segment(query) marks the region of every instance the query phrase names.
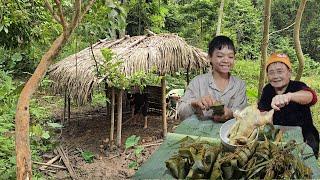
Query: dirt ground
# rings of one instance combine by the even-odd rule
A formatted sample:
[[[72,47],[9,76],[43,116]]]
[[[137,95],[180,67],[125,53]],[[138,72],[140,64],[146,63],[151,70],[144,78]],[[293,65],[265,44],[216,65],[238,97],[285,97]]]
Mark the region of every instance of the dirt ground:
[[[58,137],[60,145],[61,145],[66,153],[71,165],[79,179],[127,179],[132,177],[137,169],[128,168],[128,166],[134,159],[133,150],[124,151],[124,147],[117,148],[116,146],[109,148],[110,119],[103,108],[95,108],[97,109],[81,110],[77,110],[76,112],[72,112],[70,121],[65,123],[64,127]],[[132,135],[140,136],[140,145],[145,146],[141,156],[137,161],[139,165],[143,164],[159,146],[163,140],[162,131],[162,123],[161,116],[152,116],[148,117],[148,128],[143,130],[143,120],[141,119],[135,124],[132,120],[127,121],[132,116],[129,114],[123,116],[122,137],[122,144],[124,145],[125,140]],[[46,174],[48,179],[71,179],[70,173],[66,170],[63,170],[51,167],[42,172]],[[84,151],[90,151],[95,155],[93,163],[86,163],[80,153]],[[176,120],[168,118],[168,132],[172,132],[175,127],[180,123],[179,120]],[[43,156],[43,161],[46,162],[53,158],[57,152],[52,152]],[[63,160],[59,160],[53,164],[64,166]],[[57,115],[56,119],[61,119],[61,117]],[[61,112],[56,114],[62,114]]]

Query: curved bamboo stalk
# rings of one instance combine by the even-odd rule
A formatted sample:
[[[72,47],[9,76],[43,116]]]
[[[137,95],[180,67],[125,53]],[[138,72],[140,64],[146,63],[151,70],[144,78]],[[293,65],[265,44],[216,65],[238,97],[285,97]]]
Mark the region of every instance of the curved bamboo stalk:
[[[267,55],[267,51],[269,39],[269,29],[270,23],[271,5],[271,0],[265,0],[264,13],[264,25],[263,36],[263,40],[261,46],[261,56],[260,75],[259,80],[258,95],[258,99],[260,98],[265,81],[265,77],[266,73],[265,70]]]
[[[222,20],[223,16],[224,2],[224,0],[221,0],[220,5],[219,11],[218,14],[218,20],[217,25],[216,36],[220,35],[221,31]]]
[[[302,16],[306,3],[307,0],[302,0],[298,9],[297,12],[295,21],[294,32],[293,37],[294,35],[294,41],[295,49],[299,63],[299,65],[297,73],[295,80],[299,80],[301,79],[304,67],[304,58],[300,42],[299,35],[300,27]]]

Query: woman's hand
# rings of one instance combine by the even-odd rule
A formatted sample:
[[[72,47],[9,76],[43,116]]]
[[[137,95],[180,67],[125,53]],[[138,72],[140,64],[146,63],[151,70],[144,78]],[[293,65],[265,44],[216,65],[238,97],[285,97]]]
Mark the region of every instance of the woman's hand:
[[[286,93],[288,94],[275,95],[277,96],[273,97],[271,104],[271,106],[274,110],[279,111],[280,109],[281,108],[287,105],[288,105],[291,100],[291,93]]]

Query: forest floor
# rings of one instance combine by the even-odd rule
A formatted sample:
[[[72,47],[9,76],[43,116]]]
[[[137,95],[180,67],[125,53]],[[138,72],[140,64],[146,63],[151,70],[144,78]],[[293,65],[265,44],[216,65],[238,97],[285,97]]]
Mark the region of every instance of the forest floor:
[[[123,116],[122,137],[122,147],[118,148],[114,146],[110,148],[109,144],[110,126],[110,119],[103,108],[86,108],[86,110],[79,110],[73,111],[69,122],[65,123],[64,127],[60,133],[58,133],[58,139],[59,143],[65,152],[79,180],[80,179],[127,179],[132,177],[137,169],[133,169],[128,167],[131,162],[134,161],[141,165],[151,156],[153,152],[157,150],[163,140],[162,129],[162,123],[161,116],[152,116],[148,117],[148,128],[143,130],[143,119],[134,124],[133,121],[127,121],[132,116],[129,114]],[[139,158],[135,160],[133,149],[125,151],[124,144],[126,139],[132,135],[140,136],[139,146],[141,144],[144,148]],[[71,179],[69,171],[55,168],[47,168],[43,171],[48,179]],[[90,163],[86,162],[80,153],[88,150],[94,154],[93,162]],[[179,120],[169,119],[168,117],[168,132],[172,132],[176,126],[180,123]],[[43,155],[43,162],[47,162],[58,154],[56,151],[54,151]],[[63,160],[59,160],[53,164],[64,166]],[[61,117],[57,115],[55,119],[61,119]],[[62,114],[62,112],[57,112],[56,114]]]

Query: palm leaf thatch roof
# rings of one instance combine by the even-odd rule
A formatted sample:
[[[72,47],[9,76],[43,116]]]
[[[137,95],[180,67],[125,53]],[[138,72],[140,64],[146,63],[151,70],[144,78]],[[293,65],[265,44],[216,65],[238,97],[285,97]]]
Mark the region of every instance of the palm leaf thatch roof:
[[[127,77],[139,71],[149,72],[155,65],[160,74],[173,73],[182,68],[197,69],[206,67],[209,63],[206,58],[206,53],[195,47],[188,45],[184,39],[174,34],[150,35],[130,37],[128,35],[121,39],[113,40],[109,41],[105,40],[101,40],[95,44],[89,47],[54,64],[49,69],[49,78],[54,81],[53,90],[54,88],[54,93],[67,93],[79,104],[85,103],[91,95],[93,88],[99,84],[106,76],[103,75],[97,76],[97,68],[104,65],[104,58],[100,50],[104,48],[110,48],[114,54],[114,57],[123,61],[121,65],[120,69]]]

